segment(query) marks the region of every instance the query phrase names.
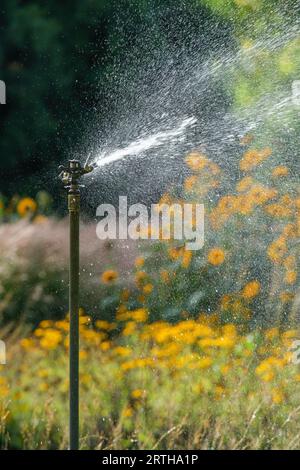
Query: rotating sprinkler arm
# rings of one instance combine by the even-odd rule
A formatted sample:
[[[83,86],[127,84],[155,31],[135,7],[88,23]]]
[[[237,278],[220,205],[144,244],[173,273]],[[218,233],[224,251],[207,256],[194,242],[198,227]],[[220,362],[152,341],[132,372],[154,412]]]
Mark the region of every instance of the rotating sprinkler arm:
[[[90,173],[95,169],[97,165],[95,164],[87,165],[87,161],[83,168],[78,160],[69,160],[68,166],[61,165],[59,168],[60,172],[59,176],[62,181],[67,189],[74,190],[78,190],[80,186],[79,181],[82,176],[86,174]]]
[[[92,172],[96,166],[86,164],[82,167],[78,160],[70,160],[67,166],[59,166],[60,173],[59,176],[68,191],[68,203],[70,226],[70,269],[69,292],[70,330],[69,368],[70,378],[69,382],[70,422],[69,430],[70,434],[70,449],[75,450],[79,448],[79,272],[80,268],[79,245],[80,205],[80,178],[84,175]]]

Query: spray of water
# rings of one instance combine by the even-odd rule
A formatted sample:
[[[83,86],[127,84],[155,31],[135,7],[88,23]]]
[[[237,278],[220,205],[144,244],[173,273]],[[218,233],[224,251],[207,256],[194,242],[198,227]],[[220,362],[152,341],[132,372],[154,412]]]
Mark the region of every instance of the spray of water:
[[[116,150],[108,154],[105,152],[96,157],[95,162],[98,166],[103,166],[121,159],[125,157],[134,155],[136,156],[148,150],[157,148],[167,143],[167,144],[179,142],[180,140],[184,139],[186,129],[194,125],[197,121],[196,117],[191,117],[185,119],[175,128],[164,131],[158,132],[155,134],[138,139],[134,142],[130,143],[127,147]]]
[[[264,58],[282,51],[284,47],[299,38],[300,28],[296,19],[293,25],[288,19],[282,22],[281,30],[277,24],[274,29],[265,27],[266,34],[243,49],[226,43],[226,37],[220,37],[218,24],[212,26],[210,52],[206,54],[197,38],[193,39],[188,50],[177,44],[175,48],[162,47],[154,53],[150,46],[142,58],[139,50],[132,53],[123,68],[118,63],[113,72],[116,88],[107,90],[106,113],[99,113],[99,127],[97,123],[97,112],[91,123],[86,147],[98,169],[87,179],[86,184],[92,184],[93,206],[105,197],[107,202],[114,202],[117,194],[127,194],[134,201],[154,202],[170,185],[182,182],[188,171],[182,160],[186,154],[195,149],[205,153],[227,171],[229,179],[235,177],[232,170],[234,160],[239,158],[241,137],[248,133],[255,134],[256,138],[266,142],[268,138],[271,146],[275,134],[279,137],[279,128],[292,137],[298,125],[298,118],[293,111],[292,93],[291,86],[282,87],[280,75],[272,77],[272,87],[257,100],[236,108],[232,107],[231,86],[237,77],[250,75]],[[150,37],[144,37],[145,31],[140,31],[146,43]],[[287,151],[284,158],[289,158]]]
[[[294,28],[285,35],[256,42],[244,55],[240,52],[217,55],[202,63],[196,55],[181,62],[181,74],[174,80],[174,72],[169,71],[157,76],[156,84],[157,88],[152,94],[146,95],[136,86],[134,114],[129,111],[120,110],[120,119],[115,123],[108,122],[109,131],[104,142],[99,143],[97,136],[94,141],[92,150],[94,162],[100,167],[134,156],[144,156],[176,159],[191,149],[200,147],[217,158],[237,143],[238,139],[249,131],[259,132],[268,121],[279,122],[284,126],[285,118],[289,113],[292,104],[291,89],[280,90],[275,93],[264,96],[255,104],[233,111],[224,100],[222,92],[228,84],[224,82],[231,79],[232,74],[237,68],[250,69],[255,66],[253,61],[257,54],[266,50],[274,52],[300,33]],[[131,108],[130,98],[127,108]]]

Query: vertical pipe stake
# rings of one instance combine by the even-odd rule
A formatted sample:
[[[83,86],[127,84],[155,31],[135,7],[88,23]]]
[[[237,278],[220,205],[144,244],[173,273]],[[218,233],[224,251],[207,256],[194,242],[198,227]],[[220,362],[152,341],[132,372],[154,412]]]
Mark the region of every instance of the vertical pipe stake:
[[[69,444],[70,450],[75,450],[79,449],[79,271],[80,267],[79,248],[79,241],[80,235],[79,231],[80,217],[80,186],[79,181],[82,176],[93,171],[96,166],[86,164],[83,168],[78,160],[70,160],[67,167],[60,165],[60,177],[65,186],[68,191],[68,203],[70,227],[70,267],[69,290],[69,308],[70,322],[69,345],[69,397],[70,403],[69,426]]]
[[[70,415],[69,420],[70,442],[70,450],[77,450],[79,447],[79,227],[80,205],[80,197],[79,190],[75,195],[71,189],[68,196],[70,224],[70,280],[69,301],[70,323],[70,338],[69,342],[70,354],[69,358],[70,390]]]

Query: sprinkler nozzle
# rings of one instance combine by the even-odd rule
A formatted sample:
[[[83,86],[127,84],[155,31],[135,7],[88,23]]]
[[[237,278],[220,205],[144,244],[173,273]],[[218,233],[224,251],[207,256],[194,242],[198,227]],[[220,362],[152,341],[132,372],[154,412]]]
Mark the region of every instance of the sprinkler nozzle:
[[[83,167],[78,160],[73,159],[68,161],[68,166],[61,165],[59,168],[60,172],[59,176],[62,181],[67,189],[70,189],[76,191],[80,187],[79,182],[80,178],[84,175],[92,172],[95,168],[97,164],[92,164],[88,165],[87,162]]]

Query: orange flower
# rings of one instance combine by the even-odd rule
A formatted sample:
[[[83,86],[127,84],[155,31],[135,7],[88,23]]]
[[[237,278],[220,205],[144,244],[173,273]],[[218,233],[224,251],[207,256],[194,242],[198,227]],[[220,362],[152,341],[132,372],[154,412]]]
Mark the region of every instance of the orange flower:
[[[170,276],[168,271],[166,270],[161,270],[160,276],[161,274],[161,279],[166,283],[168,283],[170,280]]]
[[[146,272],[144,271],[139,271],[137,272],[136,272],[135,276],[135,280],[137,285],[140,286],[143,284],[143,280],[144,282],[147,278],[148,277]]]
[[[37,203],[31,198],[23,198],[18,204],[17,209],[18,213],[21,217],[25,217],[32,214],[36,212],[37,208]]]
[[[293,300],[294,296],[294,294],[289,292],[281,292],[279,296],[281,302],[283,303],[287,303]]]
[[[136,400],[143,398],[145,395],[145,390],[140,389],[136,389],[131,392],[131,397]]]
[[[147,294],[151,294],[151,293],[153,290],[153,285],[151,283],[147,283],[143,288],[143,293],[147,295]]]
[[[223,263],[225,259],[225,255],[224,251],[220,248],[216,247],[216,248],[211,249],[208,254],[208,259],[209,263],[215,266],[219,265]]]
[[[281,237],[271,243],[267,250],[267,253],[270,259],[275,263],[279,263],[282,259],[285,254],[286,254],[287,250],[286,240],[282,237]]]
[[[144,265],[145,261],[146,260],[142,257],[137,257],[135,261],[135,266],[138,267],[142,267]]]
[[[250,170],[261,163],[266,159],[272,154],[272,150],[268,147],[264,149],[260,151],[259,151],[255,149],[248,150],[243,156],[240,162],[240,169],[243,171],[248,171]]]
[[[288,284],[295,284],[295,283],[297,279],[297,271],[291,270],[292,271],[287,271],[285,277],[285,282]]]
[[[206,167],[209,162],[209,161],[206,156],[200,153],[196,152],[192,152],[187,156],[185,160],[188,166],[194,171],[201,170]]]
[[[274,177],[283,177],[288,175],[289,173],[289,169],[285,166],[278,166],[273,170],[272,175]]]
[[[250,189],[250,188],[254,182],[253,178],[249,176],[242,178],[237,184],[236,188],[238,192],[242,192],[247,190]]]
[[[189,266],[191,262],[192,258],[192,251],[188,250],[185,250],[184,254],[183,252],[182,263],[182,267],[187,269]]]
[[[257,296],[259,294],[260,290],[260,283],[257,281],[255,280],[248,283],[247,283],[242,291],[242,297],[244,297],[246,299],[250,299]]]
[[[103,273],[101,278],[103,283],[107,284],[112,282],[118,278],[118,273],[116,271],[112,270],[108,270]]]

